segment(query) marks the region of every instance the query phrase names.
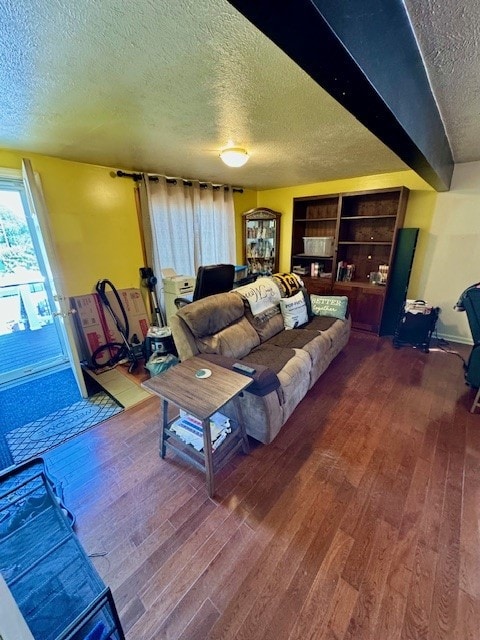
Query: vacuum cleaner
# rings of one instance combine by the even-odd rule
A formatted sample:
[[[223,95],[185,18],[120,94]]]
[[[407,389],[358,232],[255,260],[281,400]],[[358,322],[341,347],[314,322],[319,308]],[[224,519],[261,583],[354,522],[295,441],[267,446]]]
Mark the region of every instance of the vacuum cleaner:
[[[155,318],[154,325],[158,327],[162,327],[166,324],[164,316],[160,308],[155,288],[158,281],[151,268],[149,267],[141,267],[139,271],[142,282],[149,290],[153,312]]]
[[[129,333],[130,329],[127,314],[117,290],[109,279],[102,279],[97,282],[95,289],[99,296],[103,304],[109,313],[113,320],[118,332],[121,336],[122,342],[110,342],[97,348],[93,353],[91,357],[93,368],[112,367],[123,361],[129,362],[128,372],[130,373],[136,369],[138,362],[143,356],[143,346],[135,333],[131,338],[131,342],[129,342]],[[109,300],[106,294],[106,287],[109,286],[116,300],[122,316],[122,320],[118,317]],[[98,363],[98,359],[107,349],[112,357],[106,362]]]
[[[156,293],[155,286],[157,283],[157,279],[150,267],[141,267],[139,271],[142,283],[149,290],[151,307],[153,312],[152,315],[153,324],[149,329],[145,341],[144,357],[147,362],[153,353],[178,355],[171,333],[170,329],[166,324],[166,319],[160,307]]]

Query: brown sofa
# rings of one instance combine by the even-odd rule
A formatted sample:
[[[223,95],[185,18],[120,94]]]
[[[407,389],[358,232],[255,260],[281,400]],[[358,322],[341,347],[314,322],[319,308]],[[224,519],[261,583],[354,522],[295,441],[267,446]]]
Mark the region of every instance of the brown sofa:
[[[310,388],[314,385],[333,359],[348,342],[351,326],[350,317],[344,320],[321,316],[315,316],[302,327],[286,330],[279,305],[253,317],[248,304],[240,294],[234,290],[196,301],[180,309],[169,321],[180,359],[184,360],[195,355],[222,356],[226,362],[242,362],[260,370],[265,366],[275,373],[279,380],[278,388],[262,393],[261,383],[255,392],[246,390],[240,398],[247,434],[266,444],[272,441]],[[234,416],[233,408],[227,405],[222,411],[228,415]]]

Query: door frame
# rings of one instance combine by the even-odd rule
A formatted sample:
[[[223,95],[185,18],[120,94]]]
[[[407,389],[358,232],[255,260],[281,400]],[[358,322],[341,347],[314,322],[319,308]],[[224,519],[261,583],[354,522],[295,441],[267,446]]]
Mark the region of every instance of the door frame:
[[[54,314],[58,321],[66,347],[68,359],[82,397],[86,398],[88,395],[76,343],[72,317],[75,312],[71,307],[69,300],[64,291],[61,268],[52,238],[49,214],[38,173],[34,173],[30,160],[23,157],[22,162],[22,175],[31,214],[34,221],[38,225],[40,245],[47,270],[56,308]]]
[[[61,271],[52,239],[49,220],[48,211],[41,187],[40,178],[38,174],[34,172],[29,159],[22,159],[22,170],[0,168],[0,177],[9,180],[17,180],[23,183],[30,217],[34,224],[37,237],[34,241],[35,249],[40,251],[52,293],[54,308],[52,308],[53,315],[65,347],[65,354],[78,386],[81,396],[87,398],[88,394],[80,362],[72,320],[73,311],[70,307],[69,301],[64,293],[62,285]],[[41,372],[36,372],[35,376],[41,375]]]

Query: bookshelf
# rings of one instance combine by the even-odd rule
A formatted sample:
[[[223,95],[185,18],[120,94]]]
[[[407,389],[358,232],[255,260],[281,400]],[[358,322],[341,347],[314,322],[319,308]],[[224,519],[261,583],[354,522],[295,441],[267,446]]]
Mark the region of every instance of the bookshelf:
[[[400,187],[386,189],[297,198],[293,200],[292,261],[291,269],[303,277],[309,293],[345,295],[349,298],[349,307],[354,328],[379,333],[393,268],[402,270],[402,265],[395,261],[396,242],[398,231],[403,225],[409,189]],[[305,238],[322,237],[333,237],[331,255],[311,255],[305,252]]]
[[[333,195],[295,198],[293,208],[292,257],[292,263],[291,270],[299,274],[305,282],[309,292],[322,295],[331,293],[334,264],[334,243],[330,255],[317,256],[305,251],[308,246],[304,238],[315,238],[319,237],[336,238],[340,199],[339,193]]]

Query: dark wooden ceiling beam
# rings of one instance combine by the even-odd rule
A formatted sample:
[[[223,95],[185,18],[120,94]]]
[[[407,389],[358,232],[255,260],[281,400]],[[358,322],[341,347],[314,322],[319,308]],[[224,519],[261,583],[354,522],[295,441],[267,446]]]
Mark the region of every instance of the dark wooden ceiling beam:
[[[286,0],[279,2],[272,0],[229,0],[231,4],[278,46],[335,99],[437,191],[449,190],[453,169],[453,157],[403,2],[398,0]]]

